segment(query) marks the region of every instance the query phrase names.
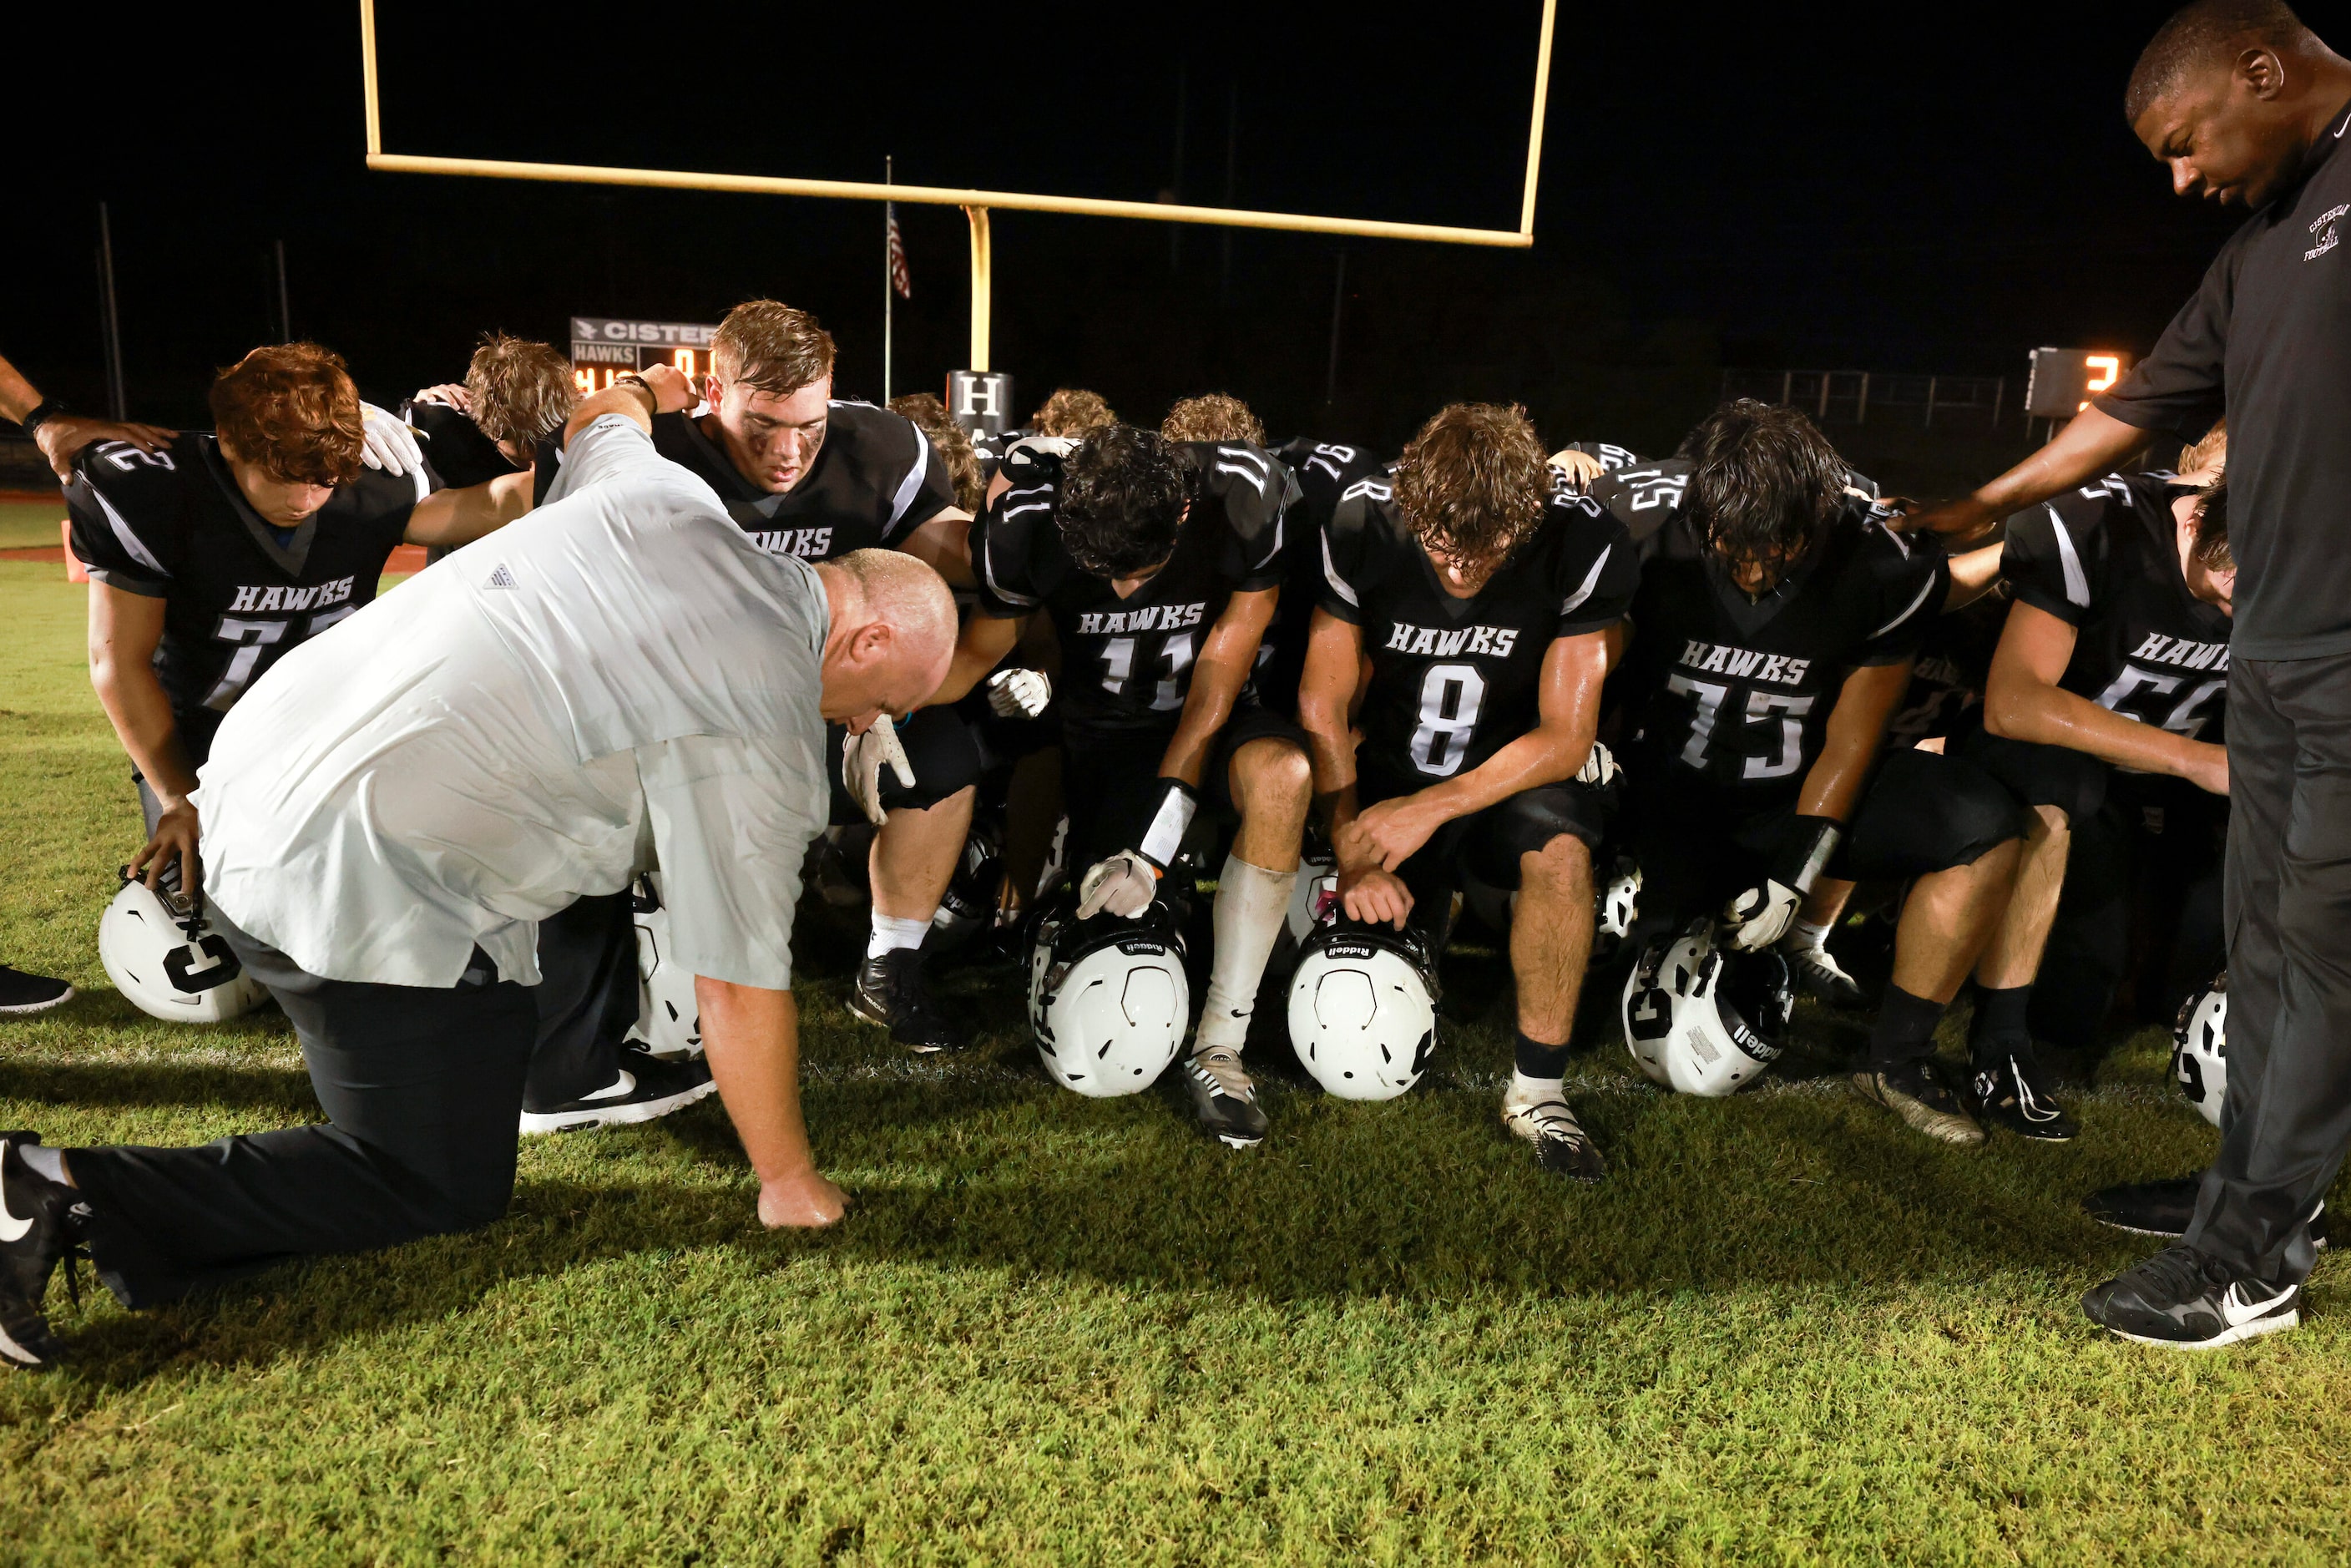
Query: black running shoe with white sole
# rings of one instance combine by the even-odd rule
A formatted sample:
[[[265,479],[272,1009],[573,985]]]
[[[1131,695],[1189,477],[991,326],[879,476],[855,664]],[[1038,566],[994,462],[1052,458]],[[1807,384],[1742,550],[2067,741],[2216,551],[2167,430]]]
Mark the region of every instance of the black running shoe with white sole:
[[[570,1132],[603,1126],[639,1124],[659,1119],[710,1095],[716,1088],[706,1061],[698,1056],[673,1061],[653,1055],[633,1040],[622,1049],[620,1076],[603,1090],[551,1106],[534,1108],[527,1103],[521,1113],[519,1130],[525,1135]]]
[[[1865,1099],[1890,1110],[1914,1130],[1938,1142],[1963,1146],[1980,1145],[1986,1135],[1951,1090],[1940,1082],[1939,1071],[1932,1060],[1918,1060],[1880,1069],[1872,1069],[1855,1074],[1852,1081],[1856,1092]]]
[[[862,1020],[887,1029],[893,1040],[918,1054],[963,1050],[971,1044],[972,1035],[940,1009],[929,994],[923,968],[923,949],[901,948],[864,960],[848,1006],[852,1015]]]
[[[1606,1164],[1597,1146],[1564,1103],[1554,1099],[1522,1104],[1503,1103],[1501,1122],[1508,1134],[1531,1145],[1542,1168],[1582,1182],[1598,1182],[1606,1176]]]
[[[2214,1348],[2294,1328],[2299,1325],[2299,1286],[2273,1285],[2237,1275],[2220,1260],[2185,1246],[2174,1246],[2092,1290],[2083,1299],[2083,1310],[2093,1322],[2132,1342],[2181,1349]]]
[[[0,964],[0,1016],[26,1016],[39,1013],[70,1001],[77,995],[72,986],[65,980],[31,974]]]
[[[38,1134],[14,1131],[0,1134],[0,1361],[19,1368],[38,1369],[56,1364],[64,1350],[49,1329],[42,1306],[50,1277],[73,1247],[78,1199],[72,1187],[33,1171],[22,1155],[24,1147],[39,1144]]]
[[[2007,1051],[1988,1063],[1979,1062],[1970,1079],[1969,1100],[1978,1120],[1987,1126],[1996,1126],[2034,1141],[2066,1142],[2077,1135],[2078,1126],[2047,1092],[2043,1071],[2029,1047]]]
[[[1799,936],[1782,940],[1778,949],[1798,985],[1822,1005],[1844,1010],[1862,1010],[1867,1006],[1860,986],[1838,963],[1824,946],[1804,942]]]
[[[2083,1207],[2090,1218],[2101,1224],[2136,1234],[2175,1239],[2184,1237],[2194,1215],[2203,1181],[2200,1175],[2142,1183],[2119,1185],[2097,1190],[2084,1200]],[[2314,1207],[2309,1224],[2314,1249],[2324,1251],[2328,1246],[2328,1218],[2323,1199]]]
[[[1239,1053],[1228,1047],[1214,1047],[1188,1057],[1182,1078],[1202,1131],[1233,1147],[1250,1147],[1262,1141],[1270,1129],[1267,1116],[1257,1103],[1254,1084],[1242,1065]]]

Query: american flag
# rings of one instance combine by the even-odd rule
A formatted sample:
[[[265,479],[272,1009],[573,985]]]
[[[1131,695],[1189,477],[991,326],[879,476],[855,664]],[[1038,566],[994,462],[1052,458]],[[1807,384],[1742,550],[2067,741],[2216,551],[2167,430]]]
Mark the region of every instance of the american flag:
[[[886,257],[890,282],[901,298],[911,298],[911,279],[893,203],[885,203],[886,223]]]

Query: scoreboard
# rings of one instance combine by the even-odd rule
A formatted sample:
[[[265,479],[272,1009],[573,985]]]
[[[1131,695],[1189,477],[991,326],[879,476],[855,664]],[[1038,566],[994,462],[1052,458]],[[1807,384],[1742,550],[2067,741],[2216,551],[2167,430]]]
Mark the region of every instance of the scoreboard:
[[[712,372],[710,343],[716,328],[712,325],[574,316],[570,319],[570,359],[575,384],[583,396],[610,387],[616,377],[659,364],[671,364],[684,373],[699,391],[702,377]]]
[[[2088,407],[2090,398],[2117,384],[2130,362],[2128,357],[2118,353],[2043,347],[2032,352],[2026,398],[2028,417],[2039,419],[2069,420]]]

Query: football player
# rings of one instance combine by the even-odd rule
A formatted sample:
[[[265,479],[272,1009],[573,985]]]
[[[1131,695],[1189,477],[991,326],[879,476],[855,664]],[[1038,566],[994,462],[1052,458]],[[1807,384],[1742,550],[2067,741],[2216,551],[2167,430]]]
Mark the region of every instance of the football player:
[[[1323,530],[1337,509],[1341,498],[1364,479],[1385,476],[1390,465],[1366,444],[1298,437],[1273,450],[1292,473],[1301,492],[1285,541],[1284,592],[1260,662],[1259,683],[1269,703],[1294,715],[1304,670],[1313,613],[1323,588],[1321,552]]]
[[[2032,1137],[2066,1138],[2075,1129],[2050,1095],[2035,1061],[2029,1018],[2034,984],[2064,897],[2070,930],[2095,910],[2087,941],[2068,944],[2064,986],[2089,996],[2078,1022],[2095,1028],[2119,976],[2129,924],[2123,887],[2092,887],[2120,868],[2068,865],[2076,837],[2113,800],[2134,825],[2153,812],[2169,842],[2217,841],[2229,789],[2225,726],[2233,570],[2220,480],[2226,438],[2219,434],[2190,454],[2191,474],[2113,474],[2010,519],[2003,547],[2003,573],[2014,595],[1991,668],[1980,723],[1955,733],[1949,748],[2007,782],[2033,812],[2016,894],[1980,966],[1973,1050],[1978,1113]],[[2222,964],[2216,947],[2189,966],[2197,985]]]
[[[1260,979],[1290,901],[1311,789],[1306,739],[1295,724],[1257,700],[1249,679],[1279,594],[1285,512],[1296,496],[1289,473],[1259,447],[1241,441],[1176,444],[1153,433],[1111,424],[1076,442],[1030,437],[1008,452],[1003,471],[1012,482],[986,512],[974,549],[981,612],[966,627],[949,678],[935,701],[954,701],[994,668],[1014,644],[1028,616],[1050,617],[1062,646],[1063,777],[1084,781],[1069,791],[1066,864],[1080,872],[1078,915],[1139,915],[1150,906],[1199,805],[1239,822],[1218,880],[1209,984],[1185,1080],[1202,1129],[1236,1147],[1261,1142],[1268,1125],[1241,1058]]]
[[[820,562],[872,546],[897,549],[925,561],[957,587],[970,583],[967,538],[972,516],[957,506],[948,468],[936,447],[904,416],[862,402],[833,399],[834,341],[811,315],[770,299],[737,305],[714,332],[711,373],[698,389],[666,365],[621,381],[643,383],[659,409],[653,421],[655,449],[708,482],[737,522],[766,552]],[[837,823],[862,813],[878,825],[869,862],[872,903],[871,935],[850,1010],[918,1053],[964,1047],[970,1031],[929,998],[920,951],[968,833],[981,758],[966,725],[949,707],[925,707],[895,734],[887,723],[854,738],[840,725],[830,729],[833,773],[844,782],[832,805]],[[555,462],[540,462],[539,488],[551,485]],[[698,400],[708,413],[688,416]]]
[[[1312,739],[1316,793],[1329,807],[1343,906],[1358,921],[1415,922],[1441,953],[1456,881],[1463,870],[1515,894],[1509,948],[1517,990],[1513,1076],[1500,1110],[1505,1129],[1531,1145],[1543,1166],[1583,1181],[1601,1178],[1606,1163],[1565,1102],[1563,1082],[1570,1034],[1594,931],[1592,852],[1603,836],[1606,752],[1594,743],[1612,631],[1624,618],[1638,573],[1625,528],[1551,467],[1523,409],[1454,403],[1426,423],[1389,479],[1364,478],[1345,492],[1317,545],[1324,580],[1311,627],[1300,701],[1301,720]],[[1360,698],[1360,745],[1349,722]]]
[[[1941,549],[1890,532],[1886,511],[1851,490],[1849,471],[1822,434],[1798,411],[1741,400],[1719,407],[1684,444],[1685,475],[1626,469],[1594,487],[1639,536],[1644,563],[1623,693],[1638,788],[1630,800],[1646,938],[1715,915],[1729,947],[1754,952],[1779,943],[1818,879],[1913,881],[1897,928],[1896,963],[1855,1088],[1926,1135],[1954,1144],[1980,1144],[1984,1134],[1936,1072],[1932,1032],[1991,936],[2012,885],[2019,830],[2014,804],[1996,782],[1964,764],[1918,749],[1883,750],[1886,727],[1907,685],[1915,650],[1945,601],[1949,573]]]
[[[421,462],[402,475],[366,465],[361,402],[340,358],[314,343],[259,347],[217,377],[209,395],[215,434],[182,436],[168,451],[109,441],[81,453],[67,492],[74,549],[90,575],[89,644],[92,683],[133,766],[150,840],[133,862],[153,887],[172,874],[188,896],[200,892],[197,813],[189,798],[223,716],[279,657],[373,600],[390,552],[401,543],[456,546],[486,534],[528,507],[528,481],[517,476],[467,488],[434,490]]]
[[[580,397],[569,362],[549,346],[498,333],[487,334],[471,358],[464,382],[422,388],[402,409],[402,416],[418,434],[434,471],[446,486],[464,486],[532,468],[538,445],[559,432]]]

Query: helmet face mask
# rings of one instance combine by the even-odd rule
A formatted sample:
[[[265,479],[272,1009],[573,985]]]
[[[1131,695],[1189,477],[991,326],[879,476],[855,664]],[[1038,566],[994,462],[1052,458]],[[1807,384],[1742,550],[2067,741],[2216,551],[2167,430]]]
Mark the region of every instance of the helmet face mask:
[[[2227,1067],[2225,1035],[2227,1009],[2227,977],[2225,971],[2210,985],[2191,993],[2184,1001],[2174,1028],[2173,1075],[2189,1101],[2210,1124],[2219,1127],[2225,1101]]]
[[[100,918],[99,947],[102,964],[118,990],[142,1011],[165,1021],[211,1023],[237,1018],[266,998],[267,989],[246,972],[226,942],[201,915],[175,897],[166,897],[135,879],[127,879]]]
[[[1166,905],[1156,902],[1135,920],[1102,913],[1086,921],[1075,918],[1074,893],[1064,893],[1042,916],[1031,948],[1029,1011],[1042,1065],[1057,1083],[1088,1098],[1109,1098],[1138,1093],[1152,1086],[1176,1057],[1189,1025],[1189,998],[1184,944]]]
[[[1395,1098],[1409,1091],[1428,1069],[1436,1043],[1434,967],[1426,944],[1417,931],[1332,919],[1319,926],[1306,940],[1291,986],[1288,1011],[1291,1044],[1301,1062],[1326,1092],[1339,1098],[1376,1101]]]
[[[1776,952],[1736,953],[1715,946],[1713,923],[1701,919],[1677,939],[1660,939],[1644,952],[1627,983],[1622,1004],[1626,1047],[1646,1077],[1678,1092],[1708,1097],[1725,1096],[1752,1086],[1782,1051],[1794,999],[1786,964]]]

